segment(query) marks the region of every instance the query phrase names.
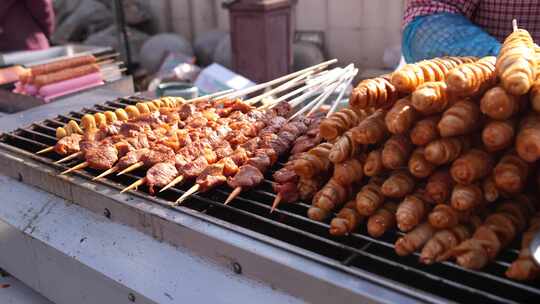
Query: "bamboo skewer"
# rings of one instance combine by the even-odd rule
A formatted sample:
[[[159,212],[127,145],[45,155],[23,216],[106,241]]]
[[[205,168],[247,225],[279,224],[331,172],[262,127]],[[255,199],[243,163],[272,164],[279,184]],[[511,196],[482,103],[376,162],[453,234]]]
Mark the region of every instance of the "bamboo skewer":
[[[343,87],[340,91],[336,100],[333,104],[329,110],[326,115],[326,117],[329,117],[336,109],[339,102],[343,97],[344,94],[348,87],[351,83],[354,78],[357,74],[359,70],[358,69],[354,69],[352,73],[348,79],[346,81]]]
[[[270,212],[271,213],[273,213],[276,208],[277,208],[282,199],[282,197],[281,193],[278,193],[275,198],[272,205]]]
[[[194,184],[191,188],[186,191],[183,195],[172,204],[173,206],[177,206],[194,194],[200,189],[200,185],[198,184]]]
[[[309,71],[323,67],[325,67],[337,62],[337,59],[333,59],[318,64],[287,75],[277,78],[273,80],[244,89],[222,96],[222,98],[233,98],[252,93],[268,87],[281,82],[289,80]]]
[[[54,150],[54,146],[50,146],[48,147],[43,149],[36,152],[35,154],[40,155],[38,154],[43,154]]]
[[[79,151],[65,157],[53,163],[58,164],[71,160],[80,156],[82,156],[83,153]]]
[[[224,203],[224,205],[227,205],[232,201],[241,193],[242,189],[242,187],[236,187],[229,195]]]
[[[245,100],[246,103],[251,104],[255,104],[265,98],[277,93],[279,93],[286,90],[302,84],[306,82],[306,79],[311,75],[318,71],[316,70],[311,70],[275,88],[255,97]]]
[[[92,179],[92,180],[96,180],[100,178],[104,177],[110,174],[117,172],[120,169],[116,166],[114,166],[109,169],[103,172],[97,176]]]
[[[333,113],[336,109],[339,102],[343,96],[346,89],[356,75],[358,71],[358,69],[354,69],[349,76],[345,78],[345,81],[344,86],[340,91],[339,95],[338,96],[333,102],[326,116],[327,117]],[[272,206],[270,212],[271,213],[278,207],[282,199],[282,194],[278,193],[275,198],[272,204]],[[316,107],[315,107],[305,116],[309,116]],[[306,108],[308,107],[307,105]]]
[[[159,192],[162,192],[174,186],[183,181],[184,177],[183,175],[179,175],[168,184],[161,189],[160,190]]]
[[[88,167],[89,163],[85,161],[85,162],[79,164],[60,173],[59,175],[64,175],[74,171]]]
[[[117,176],[119,176],[128,173],[137,169],[145,165],[144,164],[143,162],[138,162],[124,169],[117,174]]]
[[[146,178],[141,178],[143,179],[140,179],[131,184],[127,187],[121,190],[120,193],[123,193],[130,190],[135,189],[139,186],[143,185],[146,181]]]

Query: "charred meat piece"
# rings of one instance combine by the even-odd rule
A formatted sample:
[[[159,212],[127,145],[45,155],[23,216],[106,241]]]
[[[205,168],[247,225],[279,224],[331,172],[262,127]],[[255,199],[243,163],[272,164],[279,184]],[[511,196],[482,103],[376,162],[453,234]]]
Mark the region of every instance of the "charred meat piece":
[[[298,181],[298,177],[294,171],[292,167],[286,166],[273,173],[273,179],[275,182],[280,184],[290,182],[296,183]]]
[[[279,193],[281,196],[281,201],[284,203],[290,203],[298,201],[300,197],[299,191],[297,189],[297,183],[295,182],[288,182],[284,183],[277,183],[273,184],[273,188],[274,192]]]
[[[230,157],[233,161],[233,162],[239,166],[245,163],[249,158],[249,157],[246,150],[244,148],[240,147],[238,147]]]
[[[89,167],[98,170],[106,170],[111,168],[118,160],[118,151],[113,145],[109,144],[96,146],[87,150],[85,156],[86,162],[88,162]]]
[[[228,185],[233,188],[241,187],[245,189],[253,186],[258,184],[263,181],[264,177],[262,173],[255,167],[251,165],[247,164],[239,169],[238,173],[227,181]]]
[[[222,159],[225,157],[232,155],[235,152],[227,141],[222,141],[220,146],[215,150],[215,153],[218,159]]]
[[[178,174],[178,172],[174,164],[170,162],[161,162],[154,165],[147,171],[146,176],[146,182],[149,188],[150,194],[154,195],[154,186],[161,187],[166,185],[174,179]]]
[[[249,153],[253,153],[257,148],[259,144],[261,139],[259,137],[256,137],[252,138],[240,145],[240,147],[244,149],[245,151]]]
[[[150,152],[148,148],[141,148],[143,149],[139,149],[128,152],[128,153],[119,159],[117,166],[121,169],[127,168],[128,167],[140,161],[143,155],[144,155]]]
[[[134,150],[135,150],[135,148],[125,140],[123,140],[116,142],[114,145],[116,148],[118,152],[118,156],[121,157],[125,156],[128,153]]]
[[[136,149],[149,148],[150,146],[150,144],[147,135],[143,133],[140,133],[135,136],[124,139],[132,146]]]
[[[232,176],[237,173],[239,169],[238,165],[234,162],[232,158],[228,157],[224,157],[218,161],[218,163],[223,165],[223,172],[222,174],[227,177],[230,176]]]
[[[198,157],[192,161],[187,163],[179,169],[180,173],[187,179],[191,178],[195,178],[200,175],[203,171],[208,165],[208,163],[205,157],[204,156],[200,156]]]
[[[181,105],[178,111],[178,113],[180,117],[181,120],[185,120],[189,117],[194,113],[195,113],[197,109],[195,105],[193,104],[184,104],[182,105]]]
[[[278,116],[282,117],[286,117],[291,110],[291,105],[288,104],[290,103],[285,102],[281,102],[273,108],[272,109],[274,113]]]
[[[268,155],[264,153],[260,152],[258,152],[246,162],[246,165],[249,165],[254,167],[258,169],[259,171],[264,172],[270,167],[271,163],[271,161]]]
[[[175,156],[174,151],[170,148],[166,146],[162,145],[157,145],[149,150],[148,153],[142,155],[141,160],[147,168],[155,164],[161,162],[168,162],[166,161],[174,162]]]
[[[214,187],[222,184],[226,182],[227,178],[223,175],[224,167],[224,163],[218,163],[207,166],[196,179],[196,183],[200,186],[200,191],[205,191]]]
[[[78,134],[73,134],[69,135],[62,138],[55,144],[54,149],[55,152],[61,155],[66,155],[75,153],[80,151],[80,147],[79,143],[83,138],[83,136]]]

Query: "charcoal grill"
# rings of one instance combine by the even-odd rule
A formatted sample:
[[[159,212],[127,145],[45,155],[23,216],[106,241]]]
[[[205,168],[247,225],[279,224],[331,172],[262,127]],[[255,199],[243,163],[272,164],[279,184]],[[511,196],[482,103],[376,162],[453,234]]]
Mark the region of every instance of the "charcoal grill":
[[[284,250],[314,262],[322,268],[337,270],[348,278],[381,287],[410,300],[434,303],[453,302],[501,303],[540,302],[540,285],[536,283],[523,283],[510,280],[504,276],[504,271],[518,255],[517,242],[499,255],[497,259],[481,271],[468,270],[448,261],[429,266],[418,263],[418,254],[407,257],[400,257],[395,254],[393,244],[402,233],[395,231],[388,232],[380,239],[371,238],[363,227],[357,232],[345,237],[336,237],[329,234],[329,223],[313,221],[305,215],[309,205],[305,203],[283,204],[273,214],[269,213],[274,196],[271,189],[271,181],[265,179],[263,185],[243,193],[229,205],[222,204],[231,190],[224,186],[205,193],[194,195],[177,208],[169,206],[192,185],[188,183],[176,186],[155,196],[150,196],[144,186],[121,197],[129,197],[125,201],[135,200],[170,208],[180,213],[203,220]],[[61,157],[53,152],[39,156],[34,153],[55,143],[55,129],[71,120],[79,121],[83,114],[115,109],[140,102],[140,98],[133,97],[114,100],[75,112],[71,112],[2,134],[0,138],[0,171],[65,198],[73,200],[73,194],[60,185],[67,183],[85,186],[86,202],[75,202],[83,206],[124,223],[136,226],[127,218],[115,217],[115,209],[118,202],[112,198],[96,204],[93,199],[102,189],[119,190],[144,176],[144,171],[137,171],[121,176],[112,175],[97,181],[90,180],[100,172],[90,169],[78,171],[71,176],[57,176],[51,172],[57,173],[77,164],[77,160],[61,164],[53,164]],[[327,291],[332,293],[328,299],[351,299],[355,296],[378,302],[393,301],[381,295],[366,294],[366,289],[356,291],[343,289],[337,284]],[[174,237],[161,236],[166,241],[175,243]],[[278,169],[283,163],[279,163],[269,174]],[[258,273],[258,278],[264,279],[265,274]],[[234,271],[242,272],[241,268]]]

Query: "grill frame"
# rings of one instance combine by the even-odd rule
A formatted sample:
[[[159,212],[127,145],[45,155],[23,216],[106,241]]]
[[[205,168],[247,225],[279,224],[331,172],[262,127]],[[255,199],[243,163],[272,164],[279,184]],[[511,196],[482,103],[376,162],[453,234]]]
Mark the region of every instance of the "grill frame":
[[[345,238],[329,238],[325,235],[317,235],[312,231],[328,231],[328,223],[315,222],[299,214],[309,205],[303,204],[286,206],[275,211],[272,215],[268,214],[273,194],[268,193],[268,184],[244,194],[229,206],[224,206],[223,201],[230,190],[217,189],[208,194],[196,195],[182,206],[173,208],[168,203],[168,199],[161,197],[152,197],[141,191],[132,192],[128,194],[115,194],[106,204],[119,203],[157,217],[165,221],[171,221],[170,217],[159,214],[167,209],[173,214],[180,213],[204,222],[213,224],[292,254],[318,263],[321,267],[336,270],[363,283],[381,287],[405,299],[435,303],[448,302],[437,295],[406,285],[391,278],[382,276],[375,270],[365,270],[364,259],[369,259],[371,264],[383,263],[391,270],[400,269],[409,275],[431,283],[444,284],[465,290],[470,294],[500,303],[513,303],[512,299],[505,299],[487,293],[479,288],[470,287],[460,283],[458,278],[449,279],[429,271],[411,258],[388,257],[388,249],[394,250],[392,241],[401,234],[394,232],[381,240],[370,237],[362,230]],[[88,195],[100,193],[104,190],[110,194],[111,189],[116,192],[139,176],[136,171],[125,178],[102,179],[98,181],[88,181],[96,174],[90,170],[77,172],[72,176],[56,176],[53,174],[74,165],[77,161],[57,165],[45,156],[39,156],[7,143],[11,140],[30,141],[21,134],[40,137],[48,144],[54,143],[54,136],[37,134],[33,128],[40,128],[50,133],[54,130],[46,124],[60,126],[63,120],[80,118],[84,113],[71,112],[1,135],[0,140],[0,162],[5,162],[7,166],[1,166],[0,170],[17,178],[26,167],[32,167],[32,172],[39,170],[47,175],[49,179],[76,187],[83,187]],[[474,278],[491,280],[491,283],[500,284],[531,291],[540,299],[540,288],[525,284],[517,283],[487,272],[465,270],[453,263],[445,262],[439,271],[463,272]],[[338,259],[340,252],[331,253],[310,251],[288,240],[279,240],[272,236],[281,231],[288,231],[288,234],[315,240],[311,245],[326,244],[349,254]],[[27,173],[21,179],[102,214],[103,210],[89,204],[78,202],[72,194],[57,187],[49,187]],[[240,218],[248,217],[259,223],[275,226],[276,231],[263,233],[256,231],[262,227],[249,229],[249,224],[239,223],[226,219],[228,213],[233,213]],[[87,112],[109,109],[136,103],[141,98],[127,98],[83,109]],[[376,295],[368,295],[361,288],[356,292],[338,284],[334,284],[334,288],[343,295],[354,295],[361,298],[383,302],[388,301]],[[147,231],[132,219],[119,217],[114,219],[141,229],[145,232],[155,236],[155,231]],[[509,258],[516,256],[518,252],[514,249],[503,253],[510,256],[505,260],[498,260],[494,263],[499,267],[507,266]],[[188,186],[173,187],[165,195],[180,196]],[[309,228],[308,233],[290,225],[294,220]],[[126,200],[135,197],[146,203],[138,207]],[[160,238],[177,245],[186,246],[185,242],[172,240],[162,237]],[[315,278],[331,285],[333,276],[322,278]],[[276,281],[276,285],[294,293],[299,290],[296,288],[290,289]],[[44,148],[47,144],[35,144],[35,151]],[[259,274],[254,277],[265,280],[269,274]],[[164,209],[157,213],[152,208],[153,204]],[[17,167],[8,164],[18,158]],[[205,250],[199,248],[198,252],[206,256]],[[222,218],[217,217],[217,211],[222,213]],[[193,229],[184,223],[176,223],[181,225]],[[313,297],[317,302],[322,298]],[[207,206],[201,209],[200,204]],[[283,223],[284,218],[289,225]],[[114,209],[114,204],[108,207]],[[309,299],[309,295],[302,296]],[[222,200],[216,201],[219,196]],[[190,249],[194,246],[187,245]],[[335,258],[329,257],[335,254]]]

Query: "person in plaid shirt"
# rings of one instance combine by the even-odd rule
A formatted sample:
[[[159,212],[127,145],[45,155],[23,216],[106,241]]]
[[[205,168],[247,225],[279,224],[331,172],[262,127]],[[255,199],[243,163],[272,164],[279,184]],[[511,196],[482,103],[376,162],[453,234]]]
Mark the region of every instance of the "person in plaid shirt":
[[[478,56],[497,55],[504,39],[512,30],[512,19],[516,19],[520,28],[528,30],[536,41],[540,41],[540,0],[408,0],[403,19],[403,28],[402,51],[406,62],[414,62],[424,59],[447,55],[462,56]]]

